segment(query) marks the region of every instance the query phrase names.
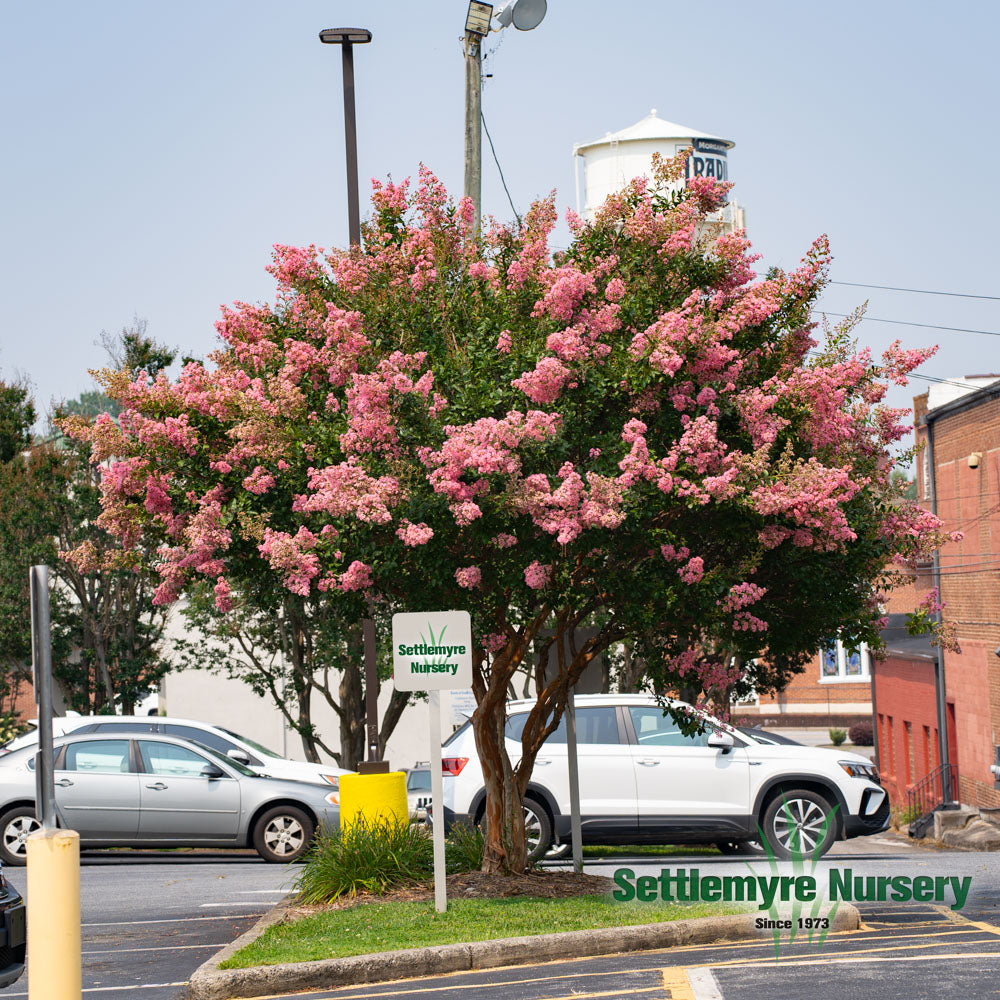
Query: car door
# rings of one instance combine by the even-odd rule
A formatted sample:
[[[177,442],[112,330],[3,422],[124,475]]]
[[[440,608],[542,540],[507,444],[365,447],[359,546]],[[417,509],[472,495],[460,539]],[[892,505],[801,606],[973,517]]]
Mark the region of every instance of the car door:
[[[227,771],[221,777],[209,778],[202,773],[206,766],[221,767],[216,761],[190,747],[169,741],[139,738],[137,742],[141,767],[139,837],[142,841],[223,841],[236,839],[239,831],[240,807],[240,788],[238,779]]]
[[[78,832],[82,840],[129,840],[137,836],[140,800],[139,776],[132,764],[130,741],[126,738],[119,739],[81,740],[67,743],[59,753],[54,778],[56,804],[63,826]]]
[[[626,710],[634,741],[631,749],[636,785],[639,829],[644,832],[690,828],[696,830],[726,829],[750,814],[750,783],[747,751],[740,745],[726,751],[706,745],[712,728],[693,736],[684,735],[676,722],[657,705],[628,705]]]
[[[577,749],[582,832],[590,839],[599,833],[626,835],[637,832],[636,787],[630,749],[619,721],[617,708],[612,705],[576,707]],[[549,736],[536,757],[532,780],[552,791],[563,814],[570,815],[568,755],[565,713],[557,729]],[[517,730],[517,747],[512,756],[515,760],[520,751],[520,730]]]

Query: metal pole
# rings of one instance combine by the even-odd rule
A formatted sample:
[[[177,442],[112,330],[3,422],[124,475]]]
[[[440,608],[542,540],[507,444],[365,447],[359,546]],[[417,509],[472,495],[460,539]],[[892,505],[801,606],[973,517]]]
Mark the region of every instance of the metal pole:
[[[374,621],[371,617],[363,621],[363,628],[365,667],[366,729],[366,740],[368,748],[368,761],[373,762],[380,761],[378,726],[378,688],[376,642]]]
[[[478,231],[482,212],[481,203],[481,180],[482,164],[481,141],[482,136],[481,127],[482,116],[481,103],[481,38],[474,33],[466,32],[465,39],[465,157],[464,194],[473,201],[475,225]]]
[[[39,710],[39,748],[35,755],[36,767],[36,815],[44,830],[54,830],[56,826],[56,815],[53,766],[51,633],[48,576],[48,568],[45,564],[31,567],[29,575],[31,602],[33,668],[35,697]]]
[[[580,873],[583,869],[579,780],[576,721],[575,716],[575,699],[572,687],[569,692],[566,709],[568,762],[571,817],[571,832],[573,867],[575,872]]]
[[[942,766],[942,799],[944,804],[950,804],[953,799],[949,753],[944,654],[943,648],[939,644],[934,647],[935,651],[935,678],[939,749],[939,760]],[[933,439],[933,421],[926,415],[924,418],[927,431],[929,493],[932,513],[937,515],[936,474]],[[936,547],[933,554],[933,578],[938,597],[938,603],[941,603],[941,581],[939,552]],[[935,614],[936,623],[941,624],[941,613],[939,609]]]
[[[359,197],[354,73],[352,43],[345,38],[342,43],[344,107],[349,222],[349,239],[351,245],[361,245]]]
[[[446,878],[443,787],[441,743],[441,716],[440,691],[435,689],[429,692],[430,766],[432,790],[432,830],[435,906],[436,912],[445,912],[447,907],[446,888]]]

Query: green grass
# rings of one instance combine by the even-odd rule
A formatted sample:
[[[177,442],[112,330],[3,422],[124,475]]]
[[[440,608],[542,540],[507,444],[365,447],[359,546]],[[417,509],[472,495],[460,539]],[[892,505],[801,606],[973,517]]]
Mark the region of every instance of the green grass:
[[[358,904],[342,909],[330,910],[267,929],[263,935],[220,965],[222,969],[300,962],[444,944],[667,921],[742,912],[738,906],[723,904],[617,903],[607,895],[590,895],[561,899],[518,898],[502,899],[461,899],[449,902],[447,913],[437,914],[431,902],[394,902]]]
[[[692,845],[615,845],[611,846],[595,845],[584,845],[582,849],[583,858],[608,858],[633,856],[716,855],[720,853],[717,848],[709,845],[700,844]]]

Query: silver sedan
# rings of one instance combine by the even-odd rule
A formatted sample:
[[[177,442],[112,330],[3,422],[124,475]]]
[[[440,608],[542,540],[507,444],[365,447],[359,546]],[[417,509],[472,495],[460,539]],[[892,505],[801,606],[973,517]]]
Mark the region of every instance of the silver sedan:
[[[70,735],[55,740],[55,794],[59,825],[79,832],[82,847],[253,847],[266,862],[296,861],[308,849],[317,827],[339,827],[338,793],[316,784],[260,776],[243,765],[204,746],[173,737],[135,734],[121,737]],[[25,865],[27,836],[40,826],[35,817],[35,746],[7,755],[0,766],[0,860],[11,865]]]

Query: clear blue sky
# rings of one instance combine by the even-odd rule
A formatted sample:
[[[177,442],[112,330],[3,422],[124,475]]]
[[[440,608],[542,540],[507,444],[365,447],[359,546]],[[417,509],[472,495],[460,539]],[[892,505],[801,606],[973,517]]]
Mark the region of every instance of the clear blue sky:
[[[0,376],[29,375],[41,406],[91,387],[86,370],[105,361],[94,340],[139,315],[156,338],[196,355],[210,350],[220,303],[270,299],[273,284],[264,270],[272,243],[343,245],[346,225],[340,50],[319,44],[320,28],[358,24],[374,31],[373,43],[356,51],[362,197],[372,176],[407,177],[424,160],[458,194],[462,182],[463,66],[459,42],[466,0],[315,2],[178,2],[168,5],[104,0],[96,4],[49,2],[5,5],[0,61],[3,141],[0,220]],[[549,16],[533,33],[506,32],[488,67],[483,107],[518,210],[555,186],[561,207],[574,203],[572,145],[631,124],[656,107],[662,117],[733,139],[729,170],[763,264],[794,265],[816,234],[829,232],[836,257],[834,279],[998,295],[997,100],[1000,5],[882,2],[711,4],[549,0]],[[834,287],[825,294],[826,308],[843,313],[869,296],[872,316],[1000,331],[1000,303]],[[864,341],[879,348],[898,335],[910,346],[940,341],[942,351],[924,370],[940,377],[1000,369],[1000,338],[867,323],[860,328]],[[485,143],[484,211],[511,216]]]

